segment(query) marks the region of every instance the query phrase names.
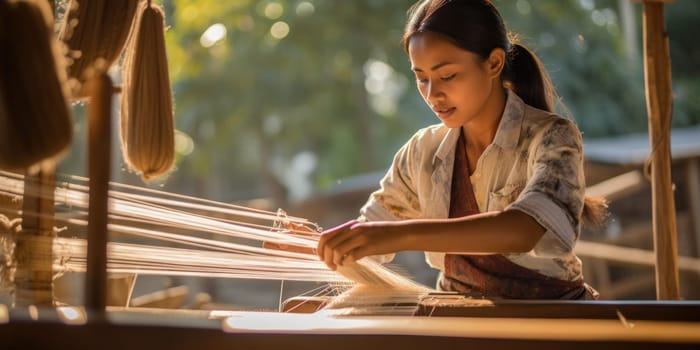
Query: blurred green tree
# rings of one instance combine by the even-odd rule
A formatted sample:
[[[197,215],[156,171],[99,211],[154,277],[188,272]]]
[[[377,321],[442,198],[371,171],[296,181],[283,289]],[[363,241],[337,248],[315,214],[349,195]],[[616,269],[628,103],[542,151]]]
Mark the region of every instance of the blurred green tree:
[[[412,129],[417,129],[420,119],[415,110],[416,100],[408,93],[410,85],[405,73],[409,66],[400,46],[401,29],[410,1],[383,0],[339,1],[261,1],[253,2],[181,1],[166,2],[171,28],[168,34],[169,53],[175,92],[178,128],[193,139],[194,153],[179,165],[176,182],[185,177],[199,180],[217,178],[238,186],[238,193],[248,197],[259,195],[273,196],[279,203],[304,196],[305,177],[313,172],[315,181],[309,185],[328,186],[336,179],[359,172],[370,171],[386,166],[386,161]],[[214,184],[207,180],[206,185],[226,187],[225,183]],[[215,195],[220,191],[205,190],[202,194]]]
[[[178,168],[164,183],[167,190],[226,201],[270,196],[278,207],[333,185],[337,180],[354,174],[385,169],[397,149],[418,128],[437,122],[416,91],[410,66],[400,44],[406,13],[414,0],[265,0],[259,1],[165,0],[168,51],[176,108]],[[624,0],[494,0],[511,30],[542,58],[566,104],[587,138],[646,131],[646,113],[641,55],[641,5]],[[667,5],[667,20],[673,63],[675,108],[674,126],[700,124],[700,103],[695,97],[700,91],[699,65],[700,51],[693,41],[700,7],[699,1],[679,0]],[[64,172],[75,173],[76,157],[73,153],[62,166]],[[117,167],[120,181],[137,182]],[[78,130],[82,129],[82,120],[78,118]],[[81,131],[75,145],[81,145]]]

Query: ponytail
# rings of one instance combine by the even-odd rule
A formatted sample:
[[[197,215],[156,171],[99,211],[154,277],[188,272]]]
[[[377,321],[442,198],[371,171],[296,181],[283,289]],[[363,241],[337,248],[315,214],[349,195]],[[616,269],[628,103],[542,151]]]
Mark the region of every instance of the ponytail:
[[[514,43],[508,53],[508,59],[503,78],[505,85],[511,88],[526,104],[555,114],[557,105],[565,110],[550,78],[542,63],[534,53],[522,44]],[[592,224],[596,228],[604,227],[608,218],[607,201],[604,197],[585,197],[582,217],[584,223]]]
[[[603,228],[607,223],[609,217],[608,204],[607,200],[603,197],[584,197],[584,203],[583,212],[582,216],[584,224],[591,224],[595,228]]]
[[[536,108],[550,112],[555,112],[555,105],[559,101],[559,97],[544,66],[534,53],[522,44],[514,43],[508,53],[508,58],[503,78],[507,85],[527,104]]]

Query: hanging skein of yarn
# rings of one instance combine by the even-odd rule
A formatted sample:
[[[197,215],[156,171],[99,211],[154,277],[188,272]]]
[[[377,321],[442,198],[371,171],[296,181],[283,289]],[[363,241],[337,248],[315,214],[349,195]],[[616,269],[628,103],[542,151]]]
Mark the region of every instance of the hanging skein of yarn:
[[[60,31],[59,37],[68,47],[68,57],[69,65],[68,74],[71,79],[71,93],[74,98],[87,97],[87,93],[80,88],[86,81],[85,71],[98,59],[103,59],[109,67],[118,59],[123,49],[133,22],[139,0],[71,0],[67,8],[67,12]]]
[[[64,61],[53,33],[53,17],[49,3],[44,0],[2,0],[0,4],[0,47],[2,51],[0,55],[0,169],[19,171],[30,167],[46,159],[57,158],[64,154],[72,139],[73,131],[72,120],[65,97],[65,74]]]
[[[173,105],[168,72],[168,64],[165,46],[164,27],[164,16],[161,8],[149,3],[143,2],[139,7],[126,50],[123,66],[121,111],[121,140],[123,153],[126,164],[146,181],[165,174],[171,169],[174,162],[174,138]]]

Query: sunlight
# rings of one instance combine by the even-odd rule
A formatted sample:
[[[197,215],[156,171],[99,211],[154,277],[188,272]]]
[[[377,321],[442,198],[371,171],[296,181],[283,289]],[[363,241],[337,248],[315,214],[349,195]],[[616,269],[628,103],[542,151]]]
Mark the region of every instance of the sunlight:
[[[207,48],[211,47],[225,37],[227,33],[226,27],[222,23],[217,23],[212,25],[204,32],[200,38],[200,43],[203,47]]]
[[[9,323],[9,312],[8,308],[4,304],[0,304],[0,324],[4,324]]]
[[[270,19],[277,19],[281,17],[283,13],[284,9],[282,5],[276,2],[271,2],[265,6],[264,12],[265,16],[266,17]]]
[[[191,154],[194,149],[194,143],[191,137],[185,133],[175,129],[175,149],[177,153],[183,156],[187,156],[187,155]]]
[[[74,325],[84,325],[87,321],[87,317],[84,309],[80,307],[69,307],[65,306],[63,307],[59,307],[56,309],[59,317],[65,324]]]
[[[315,10],[315,8],[313,4],[309,2],[304,1],[304,2],[299,3],[296,8],[296,14],[299,16],[307,16],[313,14]]]
[[[367,319],[339,318],[329,317],[323,314],[268,313],[270,312],[240,313],[233,312],[231,316],[225,319],[222,323],[223,330],[227,332],[254,331],[267,331],[284,330],[285,332],[302,331],[338,330],[359,329],[369,329],[377,324],[375,320]]]
[[[289,26],[286,22],[280,21],[278,21],[271,26],[270,33],[274,38],[280,40],[284,38],[288,35],[290,30]]]

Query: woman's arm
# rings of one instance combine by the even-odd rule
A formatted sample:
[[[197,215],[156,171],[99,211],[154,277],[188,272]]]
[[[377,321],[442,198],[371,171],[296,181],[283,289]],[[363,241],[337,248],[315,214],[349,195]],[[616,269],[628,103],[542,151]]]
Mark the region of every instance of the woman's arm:
[[[526,252],[532,249],[545,232],[544,228],[528,215],[517,210],[508,210],[500,212],[491,212],[453,219],[426,219],[389,222],[360,222],[352,221],[326,231],[320,238],[317,250],[319,257],[333,270],[339,265],[357,260],[365,256],[392,253],[407,250],[428,251],[461,254],[485,254]]]

